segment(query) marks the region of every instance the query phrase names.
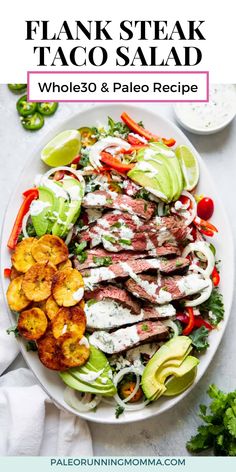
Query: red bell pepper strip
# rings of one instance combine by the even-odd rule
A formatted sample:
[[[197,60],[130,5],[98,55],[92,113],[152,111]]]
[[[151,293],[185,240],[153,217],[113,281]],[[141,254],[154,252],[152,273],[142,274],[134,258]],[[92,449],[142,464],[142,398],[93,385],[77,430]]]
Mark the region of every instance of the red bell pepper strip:
[[[27,197],[32,194],[32,192],[38,191],[36,187],[28,189],[21,194],[25,197]]]
[[[23,202],[16,217],[7,245],[9,249],[15,249],[16,245],[17,245],[18,237],[20,233],[21,232],[23,219],[26,214],[29,210],[31,204],[33,200],[38,198],[38,189],[35,188],[25,197]]]
[[[209,330],[215,329],[214,328],[214,327],[202,318],[198,316],[196,316],[195,319],[194,327],[199,327],[204,326]]]
[[[195,217],[194,221],[193,221],[199,231],[203,234],[211,237],[213,236],[215,232],[218,232],[218,229],[212,224],[207,221],[202,219],[197,216],[198,217]]]
[[[182,333],[182,334],[187,336],[187,335],[191,333],[194,327],[195,319],[194,312],[192,307],[187,307],[186,309],[188,313],[188,323],[186,327],[184,329]]]
[[[143,142],[136,137],[131,135],[130,133],[127,138],[127,140],[129,143],[130,144],[136,146],[134,145],[139,145],[144,144]]]
[[[211,276],[214,286],[217,287],[219,285],[220,281],[220,275],[218,271],[217,270],[216,266],[215,266],[212,272]]]
[[[120,152],[123,154],[129,154],[127,155],[134,153],[132,152],[138,151],[142,149],[147,148],[148,146],[144,144],[141,144],[137,145],[133,145],[128,149],[127,150],[123,149]]]
[[[152,139],[153,140],[154,139],[158,141],[160,140],[160,136],[159,138],[158,136],[153,134],[147,130],[143,128],[130,117],[127,113],[123,112],[121,115],[121,118],[122,120],[128,127],[130,129],[135,133],[139,134],[140,136],[145,137],[148,141]]]
[[[161,139],[160,137],[152,133],[145,129],[133,120],[127,113],[123,112],[121,116],[122,121],[127,125],[129,129],[130,129],[135,133],[136,133],[145,138],[149,141],[152,140],[160,141]],[[172,146],[175,144],[175,140],[172,138],[170,139],[162,138],[163,143],[167,145],[168,146]]]
[[[112,169],[114,169],[121,173],[125,173],[132,169],[134,166],[134,164],[126,164],[122,163],[119,159],[104,151],[100,153],[101,158],[100,159],[101,161]]]
[[[205,326],[206,328],[210,330],[214,329],[215,328],[211,325],[201,317],[199,316],[195,316],[194,319],[194,328],[197,327]],[[188,324],[189,320],[189,318],[186,314],[182,313],[177,313],[176,319],[180,321],[181,323]]]
[[[176,142],[177,141],[173,138],[168,139],[164,138],[162,138],[163,143],[167,146],[170,147],[174,146]]]
[[[5,268],[4,271],[4,277],[6,278],[10,278],[11,274],[11,269],[9,268]]]
[[[80,162],[81,156],[80,155],[75,158],[74,159],[71,164],[78,164]]]

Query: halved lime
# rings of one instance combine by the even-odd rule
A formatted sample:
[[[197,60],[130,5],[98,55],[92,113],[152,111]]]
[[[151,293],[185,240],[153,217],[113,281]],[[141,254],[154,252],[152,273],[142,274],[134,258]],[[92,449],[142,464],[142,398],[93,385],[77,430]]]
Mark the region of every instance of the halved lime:
[[[189,191],[193,190],[196,186],[198,182],[199,178],[199,165],[196,157],[189,148],[185,145],[179,145],[175,150],[176,155],[179,160],[183,173],[185,181],[185,189]]]
[[[60,133],[47,144],[43,149],[41,153],[41,158],[48,166],[53,167],[61,166],[70,164],[73,160],[79,154],[81,147],[81,138],[80,134],[78,130],[67,130]]]

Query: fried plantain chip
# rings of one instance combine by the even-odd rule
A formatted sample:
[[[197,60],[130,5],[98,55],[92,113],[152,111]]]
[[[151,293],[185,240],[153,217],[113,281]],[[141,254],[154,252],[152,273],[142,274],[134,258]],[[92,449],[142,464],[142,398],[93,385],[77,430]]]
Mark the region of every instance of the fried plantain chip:
[[[71,269],[65,269],[57,272],[53,278],[52,289],[52,293],[54,298],[59,306],[69,307],[75,305],[83,298],[84,290],[84,284],[83,279],[80,273],[75,269],[69,268]]]
[[[73,267],[72,266],[71,260],[69,259],[68,259],[65,261],[60,263],[57,268],[59,269],[57,270],[63,270],[69,268]]]
[[[26,296],[22,288],[22,284],[24,276],[22,275],[15,278],[10,283],[7,290],[7,299],[10,309],[17,312],[21,311],[27,307],[30,303],[30,301]]]
[[[61,359],[62,363],[68,367],[73,367],[82,366],[88,360],[90,353],[89,349],[84,343],[80,343],[81,339],[80,341],[76,335],[68,333],[58,339],[58,346],[59,344],[62,352],[62,356]]]
[[[31,340],[36,340],[43,336],[47,328],[47,318],[44,312],[39,308],[34,307],[32,308],[21,312],[19,316],[17,326],[20,334],[25,338]]]
[[[21,274],[22,276],[22,273],[17,271],[13,265],[11,268],[10,281],[11,279],[11,281],[15,279],[15,278],[20,276]]]
[[[52,279],[57,270],[55,266],[49,262],[47,263],[37,263],[33,265],[23,277],[22,288],[27,298],[30,300],[37,302],[45,300],[51,295]]]
[[[57,314],[60,308],[54,299],[53,296],[51,296],[47,299],[46,304],[46,314],[51,321]]]
[[[16,248],[11,258],[13,266],[14,266],[17,271],[22,273],[26,273],[31,266],[35,263],[35,261],[32,254],[32,249],[37,240],[36,238],[30,237],[31,238],[26,238],[21,241],[21,242],[17,244]]]
[[[53,370],[60,371],[66,370],[68,367],[63,364],[62,359],[62,354],[60,348],[50,329],[46,331],[44,336],[37,341],[38,352],[39,358],[43,365],[48,368]]]
[[[68,249],[66,245],[62,239],[57,236],[47,234],[42,236],[32,248],[32,252],[34,259],[38,262],[44,263],[48,261],[56,265],[65,261],[68,259]]]
[[[79,302],[78,306],[83,310],[84,310],[85,306],[85,302],[83,299]]]
[[[84,311],[78,306],[68,308],[64,308],[64,307],[59,310],[57,314],[52,321],[52,331],[55,338],[58,338],[62,336],[66,333],[69,333],[77,335],[78,339],[81,339],[85,331],[86,327],[86,317]]]

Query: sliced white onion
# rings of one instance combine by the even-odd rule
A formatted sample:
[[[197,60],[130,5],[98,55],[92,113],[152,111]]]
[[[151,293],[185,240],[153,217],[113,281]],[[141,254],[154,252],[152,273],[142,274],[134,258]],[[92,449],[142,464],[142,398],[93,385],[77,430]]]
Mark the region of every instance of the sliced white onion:
[[[203,289],[198,298],[197,298],[193,300],[189,300],[185,301],[185,306],[192,307],[198,306],[199,305],[206,301],[210,296],[212,291],[212,287],[213,287],[211,279],[209,279],[209,282],[207,287]]]
[[[213,254],[210,248],[208,243],[205,241],[197,241],[187,245],[184,249],[182,253],[182,257],[186,257],[192,252],[200,252],[204,254],[206,258],[207,262],[207,265],[205,269],[199,268],[196,266],[197,267],[199,272],[201,272],[204,276],[205,277],[209,277],[211,274],[214,268],[215,264],[215,259]]]
[[[24,237],[25,238],[29,238],[29,236],[27,232],[27,228],[26,230],[28,220],[30,216],[30,209],[25,215],[22,221],[22,230]]]
[[[80,412],[85,412],[89,411],[93,409],[101,402],[102,398],[102,396],[95,396],[92,400],[92,395],[89,393],[87,393],[82,396],[82,392],[79,392],[74,390],[69,387],[68,386],[65,390],[64,395],[64,399],[67,404],[76,410]]]
[[[189,215],[186,219],[185,217],[185,222],[186,226],[189,226],[195,218],[197,214],[197,204],[195,199],[191,193],[185,190],[183,190],[181,194],[181,195],[185,196],[190,199],[190,200],[192,203],[192,207],[189,212],[188,210]]]
[[[69,244],[71,241],[73,233],[73,229],[72,227],[70,231],[69,231],[65,240],[65,244],[68,245],[69,245]]]
[[[158,216],[163,216],[164,214],[164,202],[159,202],[157,206],[157,210]]]
[[[124,149],[128,150],[130,148],[130,144],[126,141],[120,138],[108,136],[108,137],[102,139],[98,141],[92,146],[91,146],[89,154],[89,159],[92,166],[96,169],[100,167],[101,167],[100,157],[100,153],[106,149],[112,147],[119,148],[119,150]]]
[[[119,382],[124,376],[125,375],[129,373],[135,373],[137,378],[135,387],[132,393],[126,398],[123,401],[118,394],[115,394],[114,397],[116,401],[120,406],[126,410],[131,411],[133,411],[141,409],[145,407],[145,405],[149,403],[149,400],[130,405],[130,403],[128,406],[127,402],[131,400],[137,392],[139,388],[140,384],[140,376],[138,371],[134,366],[130,366],[122,369],[115,375],[113,379],[113,383],[117,386]]]
[[[41,182],[44,178],[48,179],[50,176],[58,171],[64,171],[69,172],[75,175],[77,179],[81,182],[84,191],[85,187],[85,182],[82,174],[80,170],[77,170],[70,167],[64,166],[59,166],[54,168],[53,168],[48,171],[41,177]]]
[[[174,336],[172,337],[178,336],[179,334],[179,332],[178,327],[174,321],[170,320],[165,320],[161,322],[163,323],[161,324],[163,324],[168,327],[172,329],[174,332]]]

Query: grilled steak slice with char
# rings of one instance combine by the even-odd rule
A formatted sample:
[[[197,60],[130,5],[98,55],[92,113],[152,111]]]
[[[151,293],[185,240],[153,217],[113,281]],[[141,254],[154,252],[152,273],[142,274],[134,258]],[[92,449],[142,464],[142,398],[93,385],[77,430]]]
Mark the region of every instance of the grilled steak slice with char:
[[[200,274],[188,273],[186,276],[180,276],[158,277],[142,274],[133,278],[129,278],[125,283],[126,288],[135,296],[142,299],[147,300],[152,303],[163,304],[168,303],[173,300],[184,298],[187,296],[193,295],[203,290],[208,286],[209,282],[203,278]]]
[[[158,321],[144,321],[131,326],[114,331],[111,333],[104,331],[97,331],[92,334],[89,339],[90,343],[107,354],[116,354],[127,350],[139,345],[147,342],[165,340],[168,336],[168,328]]]
[[[85,292],[85,299],[87,300],[94,299],[98,301],[109,299],[117,302],[124,307],[128,308],[134,315],[138,315],[141,311],[141,307],[138,301],[133,298],[127,290],[118,287],[113,285],[106,285],[106,286],[98,288],[95,291]]]
[[[120,262],[116,264],[113,264],[108,267],[104,267],[87,269],[82,270],[81,273],[84,278],[85,286],[90,287],[91,284],[97,284],[104,281],[111,280],[122,277],[122,278],[127,277],[134,273],[137,274],[151,270],[160,270],[160,272],[168,273],[181,267],[188,267],[189,263],[189,259],[179,258],[181,257],[170,260],[162,259],[142,259],[134,260],[126,262]]]
[[[155,210],[155,204],[148,202],[143,199],[134,199],[127,195],[119,194],[115,192],[103,191],[98,190],[91,193],[86,194],[83,200],[82,205],[86,208],[98,208],[102,207],[120,210],[133,214],[137,215],[144,219],[148,220],[152,217]]]

